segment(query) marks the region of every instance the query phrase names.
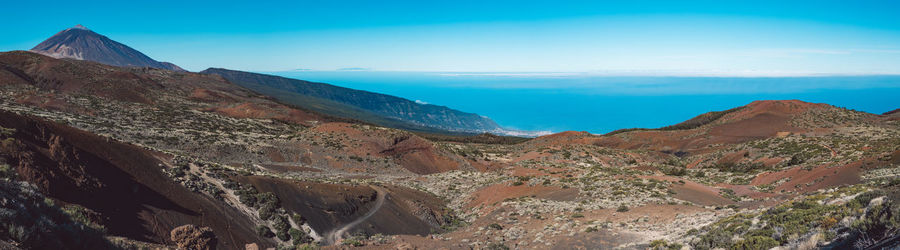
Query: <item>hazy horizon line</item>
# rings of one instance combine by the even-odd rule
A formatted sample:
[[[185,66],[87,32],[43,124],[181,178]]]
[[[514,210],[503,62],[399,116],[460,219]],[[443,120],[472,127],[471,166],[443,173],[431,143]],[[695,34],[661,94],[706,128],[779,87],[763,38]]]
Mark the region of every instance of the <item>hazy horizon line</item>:
[[[361,72],[384,73],[431,73],[451,77],[485,76],[498,77],[572,77],[576,76],[593,77],[725,77],[758,78],[791,77],[857,77],[900,76],[900,72],[847,72],[839,73],[817,72],[783,72],[761,71],[691,71],[669,70],[609,70],[587,71],[461,71],[439,70],[383,70],[368,68],[354,68],[350,71],[346,68],[338,69],[304,69],[282,70],[247,70],[248,72],[267,73],[292,73],[315,72],[341,72],[356,73]]]
[[[450,77],[482,76],[505,77],[571,77],[575,76],[596,77],[723,77],[750,78],[772,78],[795,77],[855,77],[900,76],[900,72],[821,72],[787,71],[735,70],[609,70],[577,71],[468,71],[446,70],[415,70],[379,69],[368,67],[345,67],[330,69],[299,68],[279,70],[253,70],[237,69],[215,66],[208,66],[207,69],[216,68],[268,74],[298,72],[371,72],[394,73],[432,73]],[[2,51],[7,52],[21,51],[33,52],[29,49]],[[160,60],[164,62],[172,62],[167,60]]]

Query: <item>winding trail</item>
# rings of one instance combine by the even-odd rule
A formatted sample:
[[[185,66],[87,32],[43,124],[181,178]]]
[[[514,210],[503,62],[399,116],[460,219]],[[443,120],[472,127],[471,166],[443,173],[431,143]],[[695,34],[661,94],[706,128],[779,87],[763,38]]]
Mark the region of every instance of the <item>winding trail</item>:
[[[326,245],[331,245],[336,243],[342,240],[343,235],[349,230],[361,223],[375,214],[383,205],[386,196],[386,192],[382,188],[374,186],[369,186],[376,191],[377,195],[376,202],[373,208],[368,211],[365,215],[339,228],[332,230],[325,234]]]

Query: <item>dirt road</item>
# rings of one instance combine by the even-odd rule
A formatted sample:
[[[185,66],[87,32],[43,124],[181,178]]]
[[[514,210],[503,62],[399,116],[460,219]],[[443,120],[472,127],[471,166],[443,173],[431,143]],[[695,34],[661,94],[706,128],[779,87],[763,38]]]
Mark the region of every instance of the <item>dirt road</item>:
[[[326,245],[330,245],[335,244],[342,240],[344,234],[349,230],[361,223],[375,214],[383,205],[386,196],[386,192],[382,188],[374,186],[371,186],[377,193],[376,203],[365,215],[341,227],[326,233],[324,238]]]

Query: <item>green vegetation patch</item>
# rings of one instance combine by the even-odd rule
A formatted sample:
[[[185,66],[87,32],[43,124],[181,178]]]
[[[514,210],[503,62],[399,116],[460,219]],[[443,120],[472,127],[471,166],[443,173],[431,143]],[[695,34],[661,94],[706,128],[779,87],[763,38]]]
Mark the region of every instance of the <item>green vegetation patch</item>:
[[[789,243],[810,235],[810,233],[820,232],[824,234],[825,240],[833,240],[840,226],[838,222],[847,217],[860,217],[865,213],[864,219],[859,220],[853,224],[852,229],[871,239],[882,239],[888,237],[888,232],[896,232],[900,227],[900,204],[886,199],[882,205],[869,206],[871,200],[884,196],[885,192],[879,190],[864,192],[866,187],[861,185],[842,188],[832,193],[819,193],[774,207],[760,213],[744,213],[725,218],[703,228],[697,238],[690,243],[694,249],[713,249],[717,248],[734,249],[767,249]],[[845,197],[855,194],[860,194],[847,202],[828,203],[838,198]]]
[[[5,137],[11,136],[16,133],[16,129],[12,128],[7,128],[0,126],[0,136]]]
[[[86,211],[82,207],[72,206],[63,208],[58,206],[51,199],[46,198],[37,191],[35,187],[24,182],[16,182],[5,180],[0,180],[0,238],[12,243],[24,249],[111,249],[112,245],[105,237],[105,229],[89,220],[85,215]]]
[[[682,248],[683,247],[681,244],[675,243],[670,243],[664,240],[653,240],[655,241],[651,241],[649,245],[649,249],[656,250],[677,250]]]

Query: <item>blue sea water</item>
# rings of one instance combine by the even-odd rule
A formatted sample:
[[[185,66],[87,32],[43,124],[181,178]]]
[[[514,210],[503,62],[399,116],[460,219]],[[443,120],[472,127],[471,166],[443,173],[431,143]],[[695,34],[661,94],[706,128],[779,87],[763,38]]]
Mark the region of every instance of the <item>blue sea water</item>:
[[[706,112],[724,110],[744,105],[756,100],[798,99],[809,102],[823,103],[878,114],[900,108],[900,76],[759,77],[617,77],[580,74],[547,73],[537,74],[493,73],[387,72],[369,71],[293,71],[273,73],[282,76],[311,81],[323,82],[345,87],[393,95],[425,103],[444,106],[489,117],[505,128],[518,130],[559,132],[570,130],[604,133],[617,129],[638,127],[652,128],[675,124]]]

